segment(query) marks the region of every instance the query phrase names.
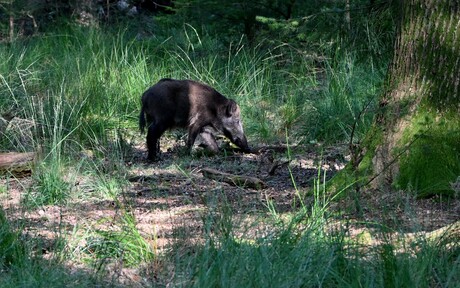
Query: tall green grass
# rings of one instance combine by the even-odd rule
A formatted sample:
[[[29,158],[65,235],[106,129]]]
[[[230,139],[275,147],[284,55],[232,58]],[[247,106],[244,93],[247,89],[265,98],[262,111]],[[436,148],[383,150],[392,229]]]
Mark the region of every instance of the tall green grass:
[[[167,285],[193,287],[429,287],[457,287],[460,280],[460,247],[457,240],[445,238],[441,235],[440,240],[430,240],[421,236],[410,241],[402,234],[395,234],[388,238],[388,231],[368,230],[363,238],[353,237],[353,231],[349,229],[347,223],[338,224],[332,220],[328,206],[332,200],[325,189],[322,180],[318,179],[315,186],[315,201],[311,206],[303,205],[289,217],[277,217],[269,224],[251,225],[248,229],[234,217],[224,203],[215,211],[211,211],[202,220],[206,238],[199,244],[188,243],[167,253],[164,257],[175,259],[175,268],[172,276],[174,280]]]
[[[65,25],[56,32],[43,37],[20,41],[0,47],[0,54],[5,61],[0,66],[1,94],[0,111],[29,118],[27,110],[52,116],[54,107],[60,107],[62,115],[60,130],[73,133],[70,139],[86,147],[105,145],[109,139],[107,131],[123,128],[136,129],[141,94],[148,87],[163,77],[189,78],[205,82],[213,86],[225,95],[238,101],[242,107],[245,126],[250,139],[263,142],[282,141],[286,129],[299,140],[336,142],[347,140],[355,122],[359,123],[359,132],[366,131],[373,113],[364,113],[364,117],[357,116],[378,92],[383,79],[386,62],[381,59],[364,58],[349,50],[340,49],[333,51],[326,47],[320,49],[318,58],[306,56],[287,44],[269,49],[263,46],[249,46],[241,39],[224,46],[213,36],[188,25],[170,30],[174,38],[166,35],[141,39],[130,36],[127,30],[109,34],[100,29]],[[43,103],[44,108],[41,113],[31,105],[38,101]],[[38,118],[46,118],[42,115],[34,115]]]

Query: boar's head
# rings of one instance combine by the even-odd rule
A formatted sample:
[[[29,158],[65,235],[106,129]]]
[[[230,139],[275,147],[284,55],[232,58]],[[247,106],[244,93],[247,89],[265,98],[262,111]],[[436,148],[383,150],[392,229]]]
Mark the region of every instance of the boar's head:
[[[237,103],[232,100],[228,100],[227,104],[225,105],[222,117],[223,132],[226,137],[230,139],[230,141],[236,145],[244,151],[249,151],[248,143],[244,132],[240,114],[240,109]]]

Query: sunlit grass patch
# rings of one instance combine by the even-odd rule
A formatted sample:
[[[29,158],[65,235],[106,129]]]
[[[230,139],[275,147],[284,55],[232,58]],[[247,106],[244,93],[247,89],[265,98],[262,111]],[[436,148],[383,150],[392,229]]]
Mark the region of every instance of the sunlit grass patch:
[[[104,218],[99,220],[100,224],[94,230],[90,230],[85,237],[85,246],[81,248],[83,253],[83,259],[91,263],[96,267],[100,267],[112,263],[120,261],[125,266],[130,267],[151,261],[157,256],[156,253],[155,235],[146,236],[141,234],[136,227],[136,220],[133,214],[123,209],[120,216],[115,219],[110,219]],[[105,229],[101,228],[101,222],[113,222],[109,229]]]

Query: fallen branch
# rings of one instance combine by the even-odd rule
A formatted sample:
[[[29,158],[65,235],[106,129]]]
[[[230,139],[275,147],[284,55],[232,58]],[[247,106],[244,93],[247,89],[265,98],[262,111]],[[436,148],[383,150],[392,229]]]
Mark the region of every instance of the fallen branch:
[[[256,147],[251,148],[250,150],[251,153],[258,154],[264,151],[271,150],[278,153],[282,153],[290,149],[292,150],[297,148],[299,146],[297,145],[293,145],[281,144],[279,145],[271,145]]]
[[[440,228],[429,233],[427,233],[427,238],[431,240],[436,241],[441,244],[443,244],[443,243],[448,245],[456,243],[456,245],[459,245],[460,233],[460,221],[456,221],[456,222]]]
[[[21,153],[15,152],[11,152],[7,153],[0,153],[0,174],[3,174],[7,172],[11,173],[17,176],[22,176],[27,175],[31,173],[32,165],[36,157],[36,153],[34,152]]]
[[[401,237],[395,237],[396,240],[391,243],[399,249],[403,249],[406,247],[410,247],[421,243],[425,243],[425,240],[432,244],[438,245],[450,249],[458,249],[460,242],[459,243],[460,235],[460,221],[456,221],[443,227],[427,233],[424,232],[406,233],[401,234],[405,241],[401,241]]]
[[[268,174],[272,176],[273,175],[275,174],[276,169],[280,167],[290,163],[290,160],[286,161],[275,161],[270,168],[268,172]]]
[[[245,188],[252,188],[258,190],[268,186],[261,180],[259,178],[247,176],[236,175],[223,172],[210,168],[202,168],[201,171],[204,177],[214,180],[228,183],[228,184]]]
[[[139,175],[136,175],[128,177],[128,181],[131,182],[145,182],[152,181],[158,179],[158,177],[153,176]]]

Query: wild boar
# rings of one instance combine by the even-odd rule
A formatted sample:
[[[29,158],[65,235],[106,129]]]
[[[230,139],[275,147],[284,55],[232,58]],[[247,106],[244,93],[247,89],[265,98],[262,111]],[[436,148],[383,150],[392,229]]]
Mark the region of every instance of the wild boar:
[[[161,80],[143,93],[141,101],[142,105],[139,120],[140,129],[142,134],[146,125],[148,126],[147,138],[148,160],[155,160],[156,156],[159,151],[159,139],[166,130],[176,127],[188,128],[188,135],[187,146],[190,151],[199,133],[210,149],[217,152],[218,148],[215,138],[208,128],[212,128],[224,134],[233,143],[244,151],[249,151],[249,147],[243,129],[240,112],[240,108],[236,102],[227,98],[211,87],[207,85],[191,80],[177,80],[165,78]]]

